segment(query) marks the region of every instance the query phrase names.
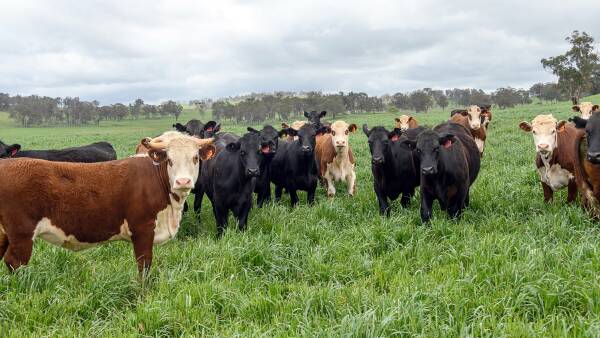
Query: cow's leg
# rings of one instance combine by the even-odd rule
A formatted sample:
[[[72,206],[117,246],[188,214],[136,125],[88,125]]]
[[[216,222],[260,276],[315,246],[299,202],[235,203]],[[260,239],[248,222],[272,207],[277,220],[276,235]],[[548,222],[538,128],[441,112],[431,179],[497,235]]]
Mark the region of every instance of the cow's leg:
[[[376,184],[374,184],[374,190],[376,194],[378,201],[380,211],[380,215],[382,216],[387,215],[385,216],[390,216],[390,211],[388,201],[386,196]]]
[[[137,231],[133,233],[131,239],[133,244],[134,252],[137,263],[138,269],[140,276],[145,277],[148,273],[152,264],[153,250],[154,232],[155,222],[151,221],[145,226],[138,227],[145,230],[143,231]]]
[[[356,175],[354,171],[351,171],[346,177],[348,189],[348,193],[351,197],[355,195],[356,191],[355,180],[356,182]]]
[[[546,183],[542,182],[541,183],[543,188],[544,200],[546,202],[551,202],[553,199],[553,191]]]
[[[295,207],[299,200],[296,189],[288,189],[288,192],[290,196],[291,202],[291,206],[294,207]]]
[[[434,199],[432,195],[427,192],[423,189],[421,189],[421,204],[420,211],[421,219],[422,223],[427,223],[430,221],[432,214],[432,206]]]
[[[326,183],[325,184],[327,188],[327,196],[330,198],[334,197],[336,192],[336,190],[334,184],[334,179],[332,176],[328,171],[325,175],[324,179]]]
[[[307,203],[310,205],[314,204],[316,188],[317,188],[317,184],[315,182],[314,186],[307,191]]]
[[[457,218],[461,216],[464,207],[465,201],[466,195],[467,197],[468,192],[463,192],[465,193],[458,193],[449,200],[447,206],[448,204],[447,212],[451,218]]]
[[[257,206],[262,209],[263,204],[269,202],[271,197],[270,190],[270,181],[266,179],[265,182],[261,182],[261,186],[258,193],[257,198]]]
[[[247,221],[250,210],[252,206],[251,199],[250,197],[250,201],[246,203],[244,203],[235,210],[234,211],[234,216],[237,218],[238,222],[238,227],[240,231],[242,231],[246,230],[247,225]]]
[[[275,190],[275,201],[278,202],[281,200],[282,193],[283,187],[281,186],[276,185]]]
[[[2,259],[8,247],[9,242],[8,241],[8,235],[5,233],[4,232],[2,228],[0,228],[0,259]]]
[[[570,203],[575,201],[577,194],[577,185],[574,179],[573,179],[569,181],[568,186],[568,191],[567,202]]]
[[[194,202],[194,212],[198,215],[200,215],[201,212],[202,202],[204,195],[204,191],[201,189],[199,189],[195,191]]]
[[[8,235],[8,245],[3,257],[6,265],[12,271],[17,270],[20,266],[28,264],[31,257],[33,244],[32,235],[34,234],[28,234]]]
[[[217,228],[217,237],[220,238],[223,234],[224,231],[227,226],[229,210],[226,208],[222,206],[217,206],[213,201],[213,209],[214,211]]]
[[[402,192],[401,200],[400,200],[402,208],[408,208],[408,207],[410,203],[411,196],[410,193],[406,192]]]

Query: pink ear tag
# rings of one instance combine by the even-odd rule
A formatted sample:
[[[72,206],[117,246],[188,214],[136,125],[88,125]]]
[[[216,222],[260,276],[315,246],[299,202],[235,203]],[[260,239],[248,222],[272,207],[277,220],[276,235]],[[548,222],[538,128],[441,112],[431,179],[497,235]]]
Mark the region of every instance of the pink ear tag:
[[[447,149],[451,147],[452,146],[452,142],[451,140],[447,140],[443,143],[443,147]]]
[[[264,154],[268,154],[270,151],[270,147],[267,145],[263,146],[262,145],[261,152]]]
[[[398,141],[400,138],[400,136],[396,134],[395,134],[391,137],[391,141]]]
[[[13,149],[11,152],[11,157],[13,157],[17,154],[18,150],[19,149]]]

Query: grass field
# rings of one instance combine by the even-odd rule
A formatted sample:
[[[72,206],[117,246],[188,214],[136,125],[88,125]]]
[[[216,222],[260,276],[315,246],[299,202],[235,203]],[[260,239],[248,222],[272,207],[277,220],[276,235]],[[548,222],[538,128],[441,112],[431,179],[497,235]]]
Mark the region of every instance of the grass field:
[[[209,202],[204,203],[200,221],[188,213],[176,240],[155,248],[152,274],[147,284],[139,281],[131,244],[122,241],[75,254],[40,241],[36,243],[30,265],[13,275],[0,267],[0,336],[186,336],[190,335],[247,336],[388,336],[392,335],[453,336],[600,336],[600,228],[576,205],[566,205],[566,190],[555,195],[555,202],[546,205],[534,166],[533,138],[516,127],[519,121],[550,112],[560,119],[572,116],[569,102],[550,105],[535,104],[504,110],[494,110],[480,176],[472,188],[470,206],[459,221],[450,220],[436,207],[431,225],[420,225],[418,198],[414,198],[409,209],[403,211],[395,200],[391,218],[380,218],[372,183],[369,152],[364,134],[360,130],[349,139],[357,158],[357,197],[349,198],[340,193],[334,200],[328,200],[322,187],[318,188],[316,205],[307,207],[303,193],[299,208],[289,209],[289,200],[251,211],[248,230],[241,234],[233,225],[221,240],[215,239],[215,225]],[[104,140],[113,143],[120,157],[129,156],[140,138],[169,130],[173,120],[129,121],[79,128],[16,128],[4,115],[0,115],[0,139],[7,143],[20,142],[24,148],[57,148]],[[392,126],[393,116],[387,114],[347,116],[345,121]],[[435,111],[417,118],[430,126],[447,119],[448,112]],[[225,125],[223,129],[241,133],[245,127]],[[193,113],[188,110],[181,119],[191,118]]]

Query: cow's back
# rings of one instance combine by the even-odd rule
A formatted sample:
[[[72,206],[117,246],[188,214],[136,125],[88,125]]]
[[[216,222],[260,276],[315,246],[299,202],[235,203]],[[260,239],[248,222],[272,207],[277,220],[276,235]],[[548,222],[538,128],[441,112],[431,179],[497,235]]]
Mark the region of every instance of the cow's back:
[[[448,132],[454,134],[460,141],[460,143],[466,158],[468,167],[470,184],[473,183],[478,175],[480,168],[480,157],[478,148],[468,128],[461,124],[450,122],[437,126],[435,129],[436,132]],[[454,116],[460,116],[459,114]]]

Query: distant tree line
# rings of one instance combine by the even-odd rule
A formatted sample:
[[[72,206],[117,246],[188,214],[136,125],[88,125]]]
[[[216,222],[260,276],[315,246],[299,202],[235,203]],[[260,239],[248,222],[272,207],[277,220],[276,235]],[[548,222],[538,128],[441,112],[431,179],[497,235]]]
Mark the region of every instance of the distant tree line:
[[[127,105],[120,103],[109,105],[100,105],[98,101],[83,101],[76,97],[55,98],[35,95],[27,96],[11,96],[5,93],[0,93],[0,111],[8,111],[10,117],[25,127],[45,125],[73,125],[98,124],[103,120],[122,120],[127,118],[136,119],[143,118],[147,119],[173,116],[177,120],[183,109],[182,105],[170,100],[158,105],[147,104],[141,99],[137,99],[134,103]]]

